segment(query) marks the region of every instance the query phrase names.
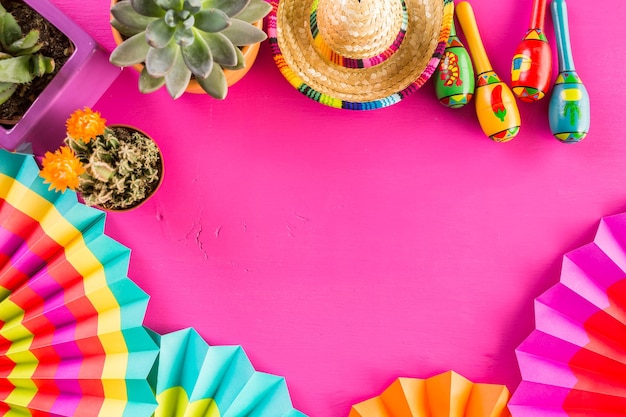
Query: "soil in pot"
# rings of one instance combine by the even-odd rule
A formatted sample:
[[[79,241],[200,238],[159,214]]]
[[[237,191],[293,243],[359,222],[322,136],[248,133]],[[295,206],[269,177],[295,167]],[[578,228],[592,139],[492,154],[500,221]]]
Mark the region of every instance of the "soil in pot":
[[[0,0],[0,2],[15,18],[25,34],[32,29],[40,30],[40,41],[44,44],[40,51],[45,56],[53,58],[55,63],[55,69],[53,73],[47,74],[42,77],[36,77],[31,83],[19,85],[17,90],[8,101],[0,106],[0,124],[5,128],[9,129],[19,121],[73,53],[74,45],[64,34],[37,12],[21,0]]]

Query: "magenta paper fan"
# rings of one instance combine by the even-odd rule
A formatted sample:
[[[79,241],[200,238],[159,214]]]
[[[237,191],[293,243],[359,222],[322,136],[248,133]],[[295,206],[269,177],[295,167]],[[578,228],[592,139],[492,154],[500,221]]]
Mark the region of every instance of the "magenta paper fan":
[[[58,193],[47,190],[33,157],[0,150],[0,416],[150,417],[156,407],[156,400],[147,379],[159,349],[143,326],[148,296],[127,277],[130,251],[104,234],[105,213],[79,204],[74,192]]]
[[[560,281],[535,300],[535,314],[536,328],[516,350],[522,381],[508,404],[513,417],[537,416],[563,417],[570,416],[626,416],[626,213],[602,219],[593,242],[564,255]]]

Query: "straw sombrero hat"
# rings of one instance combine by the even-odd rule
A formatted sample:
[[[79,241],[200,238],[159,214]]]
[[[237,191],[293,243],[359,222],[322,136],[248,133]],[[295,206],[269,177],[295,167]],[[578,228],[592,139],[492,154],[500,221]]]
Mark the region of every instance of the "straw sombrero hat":
[[[273,9],[268,18],[268,33],[275,62],[286,79],[302,93],[319,102],[333,107],[360,110],[376,109],[394,104],[419,88],[434,72],[446,45],[453,16],[453,0],[272,0]]]

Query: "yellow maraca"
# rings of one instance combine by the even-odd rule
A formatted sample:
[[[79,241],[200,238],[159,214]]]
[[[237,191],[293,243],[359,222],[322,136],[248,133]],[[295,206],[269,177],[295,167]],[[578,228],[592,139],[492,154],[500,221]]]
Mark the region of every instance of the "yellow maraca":
[[[467,1],[461,1],[456,8],[456,13],[471,54],[477,76],[474,98],[477,116],[484,133],[493,140],[497,142],[506,142],[515,137],[519,132],[521,124],[520,115],[514,95],[510,89],[498,76],[494,71],[489,60],[484,47],[472,7]]]

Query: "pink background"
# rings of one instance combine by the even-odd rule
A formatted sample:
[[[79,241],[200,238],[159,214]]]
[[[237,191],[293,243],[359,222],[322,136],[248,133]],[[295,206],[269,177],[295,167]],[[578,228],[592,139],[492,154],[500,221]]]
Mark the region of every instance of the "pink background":
[[[437,103],[432,82],[399,104],[370,113],[327,108],[303,96],[287,83],[273,62],[267,41],[262,45],[258,60],[247,77],[231,89],[225,102],[189,94],[174,102],[163,90],[147,96],[137,93],[137,73],[127,68],[95,106],[111,123],[132,123],[154,135],[165,154],[166,176],[159,193],[138,211],[108,215],[107,233],[133,250],[129,276],[152,296],[146,324],[161,333],[193,326],[212,344],[242,344],[257,369],[286,377],[295,407],[313,417],[347,416],[352,404],[378,394],[398,376],[428,377],[451,368],[475,381],[506,384],[513,391],[520,379],[513,350],[533,328],[533,299],[558,280],[562,254],[592,240],[600,217],[626,211],[626,138],[622,131],[626,50],[624,45],[626,4],[623,0],[586,1],[568,0],[575,62],[591,96],[592,124],[590,135],[580,144],[562,145],[548,132],[547,99],[537,104],[520,104],[523,123],[520,135],[508,144],[494,144],[482,134],[472,107],[451,111]],[[511,56],[526,30],[531,1],[472,0],[486,48],[496,71],[508,82]],[[108,23],[109,0],[52,0],[110,51],[114,46]],[[551,17],[547,18],[547,31],[554,47]]]

